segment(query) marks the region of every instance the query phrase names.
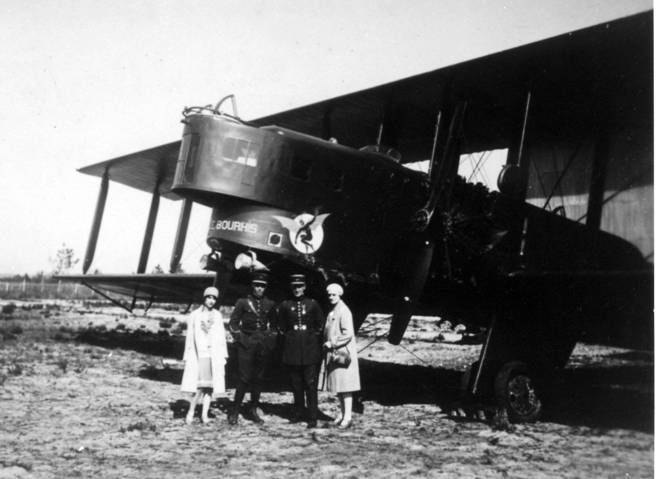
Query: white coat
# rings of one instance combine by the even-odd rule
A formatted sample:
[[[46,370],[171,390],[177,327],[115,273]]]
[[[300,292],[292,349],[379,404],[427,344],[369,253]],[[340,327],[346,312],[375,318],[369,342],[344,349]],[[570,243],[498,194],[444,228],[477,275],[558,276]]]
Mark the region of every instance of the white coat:
[[[198,361],[199,356],[195,337],[200,331],[202,319],[207,321],[210,317],[214,321],[207,334],[209,344],[213,389],[212,396],[215,398],[225,393],[225,366],[228,355],[223,317],[219,311],[214,309],[208,311],[202,306],[190,314],[187,323],[187,331],[183,359],[185,363],[180,391],[193,393],[197,391],[198,378],[199,374]]]
[[[360,380],[356,341],[351,311],[341,299],[334,307],[327,317],[324,329],[324,341],[330,341],[334,348],[345,347],[349,352],[351,362],[347,368],[335,367],[328,362],[331,352],[327,354],[322,364],[323,378],[323,389],[334,393],[347,392],[355,392],[360,390]]]

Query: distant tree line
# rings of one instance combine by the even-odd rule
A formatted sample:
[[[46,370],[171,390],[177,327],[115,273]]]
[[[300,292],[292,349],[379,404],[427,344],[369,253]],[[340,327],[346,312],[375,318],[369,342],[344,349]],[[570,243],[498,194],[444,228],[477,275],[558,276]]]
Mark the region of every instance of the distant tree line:
[[[49,272],[43,270],[33,274],[20,274],[0,276],[0,281],[13,283],[17,282],[38,283],[55,283],[58,281],[52,276],[67,274],[71,273],[73,269],[79,260],[75,255],[74,249],[69,247],[63,242],[62,245],[56,252],[54,257],[50,257],[51,268]],[[99,274],[99,270],[95,270],[93,274]]]
[[[55,256],[48,258],[51,264],[51,268],[49,272],[43,270],[31,275],[26,273],[22,274],[8,275],[4,276],[0,275],[0,282],[5,283],[58,283],[58,280],[52,277],[55,276],[64,275],[72,273],[75,266],[80,262],[76,256],[74,250],[66,245],[66,243],[62,243],[61,247],[57,250]],[[151,274],[164,274],[165,270],[158,264],[152,269]],[[97,268],[88,273],[94,275],[103,274]],[[178,273],[184,273],[183,269],[179,267]]]

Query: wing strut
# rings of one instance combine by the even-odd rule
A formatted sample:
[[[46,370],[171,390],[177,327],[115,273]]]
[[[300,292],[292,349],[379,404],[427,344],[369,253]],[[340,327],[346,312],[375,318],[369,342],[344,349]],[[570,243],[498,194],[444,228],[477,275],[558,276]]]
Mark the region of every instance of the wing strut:
[[[159,181],[153,191],[150,209],[143,241],[137,272],[138,274],[145,273],[153,237],[153,233],[157,217],[160,197],[159,192]]]
[[[510,196],[522,202],[526,200],[526,195],[528,182],[530,161],[525,152],[526,139],[529,119],[529,115],[531,111],[532,97],[532,91],[528,90],[526,96],[522,118],[520,134],[517,144],[510,147],[507,162],[497,180],[498,187],[501,192]]]
[[[532,97],[532,92],[529,90],[527,93],[522,124],[521,134],[519,142],[517,157],[517,164],[523,171],[524,176],[528,177],[528,167],[527,160],[524,155],[525,151],[526,135],[528,122],[531,103]]]
[[[184,248],[191,210],[194,201],[185,198],[182,203],[175,240],[170,263],[170,273],[178,273],[180,269],[180,262]]]
[[[94,217],[83,264],[83,273],[86,274],[93,261],[94,256],[103,215],[108,191],[109,181],[108,169],[106,168],[101,181],[101,185],[95,211]]]
[[[434,131],[433,144],[432,142],[431,156],[427,173],[429,178],[433,179],[432,173],[437,156],[438,138],[440,134],[441,121],[442,117],[442,110],[439,110],[436,119]]]

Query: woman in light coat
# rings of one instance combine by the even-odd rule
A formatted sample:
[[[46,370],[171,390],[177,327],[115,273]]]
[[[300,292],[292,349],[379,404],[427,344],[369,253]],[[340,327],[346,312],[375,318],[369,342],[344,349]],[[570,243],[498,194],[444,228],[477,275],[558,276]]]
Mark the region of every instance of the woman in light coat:
[[[337,393],[340,403],[340,414],[333,423],[343,429],[350,427],[352,422],[352,413],[353,393],[360,390],[360,381],[356,341],[351,311],[341,299],[344,290],[339,284],[333,283],[327,287],[329,301],[333,308],[328,314],[324,329],[324,348],[326,352],[324,368],[325,374],[325,381],[324,386],[327,391]],[[335,351],[340,348],[346,348],[350,357],[350,364],[346,367],[337,365],[333,360]]]
[[[203,305],[190,314],[185,342],[185,349],[183,359],[185,363],[181,386],[181,391],[195,393],[186,417],[186,423],[190,424],[193,420],[196,404],[202,401],[202,408],[201,419],[203,423],[209,422],[208,413],[211,400],[221,394],[225,393],[225,363],[228,356],[223,318],[220,312],[214,308],[219,294],[218,289],[214,287],[207,287],[204,292]]]

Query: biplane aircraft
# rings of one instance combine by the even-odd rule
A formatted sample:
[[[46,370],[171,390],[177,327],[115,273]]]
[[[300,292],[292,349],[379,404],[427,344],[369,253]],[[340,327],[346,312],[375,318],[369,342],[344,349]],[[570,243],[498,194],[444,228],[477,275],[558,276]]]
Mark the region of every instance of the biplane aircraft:
[[[473,398],[492,399],[507,409],[513,421],[531,421],[539,416],[547,382],[567,361],[577,340],[587,331],[606,331],[609,337],[653,337],[653,12],[647,12],[248,122],[222,105],[184,108],[182,140],[82,168],[81,172],[101,178],[101,189],[83,268],[85,274],[65,277],[107,294],[120,293],[136,300],[192,302],[204,285],[217,284],[228,304],[247,290],[250,271],[267,268],[272,276],[271,294],[283,298],[288,273],[304,271],[317,295],[330,280],[344,283],[358,326],[371,311],[392,314],[389,342],[399,344],[412,314],[427,312],[485,327],[486,334],[479,359],[465,376],[465,393]],[[110,180],[153,194],[136,275],[86,275],[92,261]],[[183,201],[169,274],[145,274],[146,265],[160,197]],[[206,274],[177,274],[192,202],[211,207]]]

